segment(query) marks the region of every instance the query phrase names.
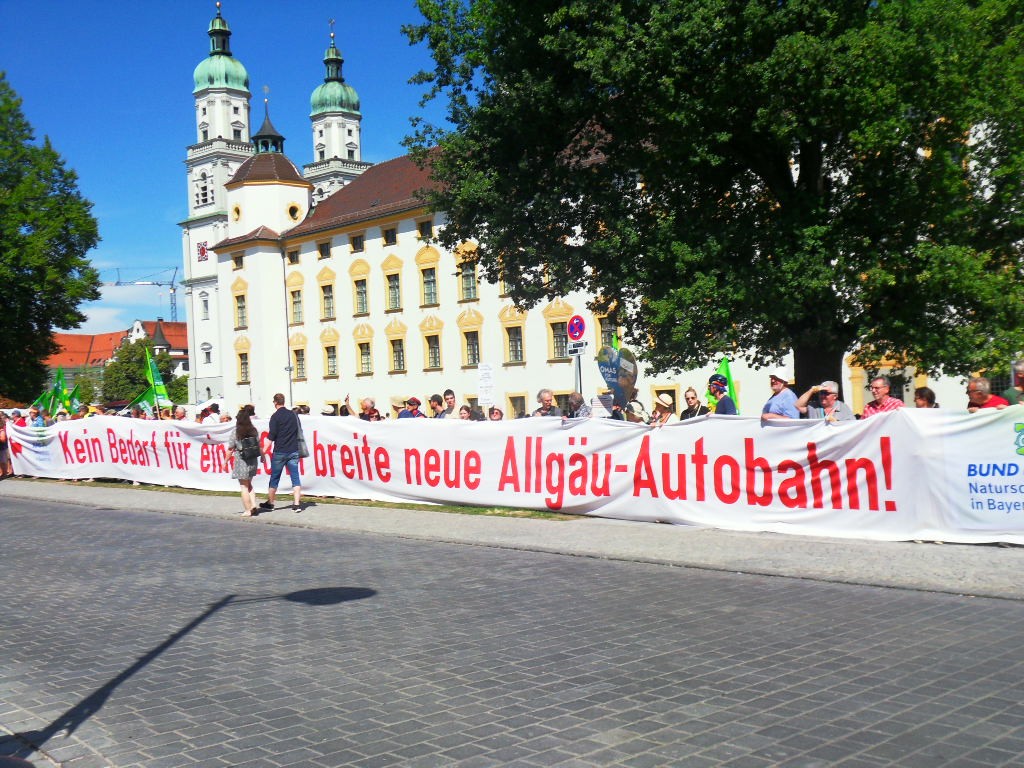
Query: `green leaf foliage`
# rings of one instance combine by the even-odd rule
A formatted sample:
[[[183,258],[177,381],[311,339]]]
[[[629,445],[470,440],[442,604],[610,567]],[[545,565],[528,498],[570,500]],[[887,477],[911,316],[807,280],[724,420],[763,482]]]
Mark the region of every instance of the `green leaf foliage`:
[[[164,381],[170,382],[173,363],[168,353],[162,349],[159,353],[153,353],[149,340],[141,339],[122,345],[118,350],[113,360],[104,368],[102,390],[104,399],[109,402],[133,399],[149,387],[149,383],[146,377],[146,365],[145,349],[148,348]],[[179,401],[169,390],[169,396],[178,402],[187,402],[187,395]]]
[[[184,374],[172,380],[166,379],[168,395],[173,402],[179,404],[187,403],[189,399],[188,390],[188,386],[189,374]],[[163,376],[163,369],[161,369],[161,375]],[[168,368],[172,367],[168,364]]]
[[[35,143],[32,130],[21,110],[21,102],[0,72],[0,282],[4,298],[0,321],[0,332],[5,344],[5,363],[0,368],[0,392],[15,399],[32,399],[45,383],[48,373],[43,361],[57,349],[52,336],[54,328],[77,328],[85,319],[78,307],[84,302],[99,299],[99,276],[85,256],[99,241],[97,222],[90,213],[92,205],[79,194],[76,174],[66,166],[47,138],[40,144]]]
[[[677,370],[705,364],[728,352],[765,366],[794,350],[798,382],[839,379],[842,356],[851,351],[865,364],[884,358],[925,371],[960,374],[1004,362],[1024,345],[1021,243],[1024,224],[1024,23],[1024,10],[1016,0],[629,0],[417,0],[426,21],[406,29],[410,41],[428,44],[436,66],[417,79],[430,87],[426,98],[447,97],[452,132],[421,124],[408,144],[432,165],[437,183],[429,202],[448,217],[440,239],[448,248],[475,239],[483,271],[491,281],[508,275],[513,298],[524,307],[576,288],[599,297],[592,308],[612,311],[631,342],[656,370]]]

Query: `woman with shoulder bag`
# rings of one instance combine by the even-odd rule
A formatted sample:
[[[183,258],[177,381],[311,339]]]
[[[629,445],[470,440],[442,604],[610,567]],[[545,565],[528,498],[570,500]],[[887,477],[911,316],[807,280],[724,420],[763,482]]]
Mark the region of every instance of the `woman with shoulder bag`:
[[[258,462],[265,453],[258,431],[252,422],[252,415],[250,409],[244,408],[236,415],[236,429],[228,443],[228,452],[234,456],[234,465],[232,469],[231,477],[239,481],[241,498],[243,509],[242,516],[257,516],[259,509],[251,482],[258,470]]]

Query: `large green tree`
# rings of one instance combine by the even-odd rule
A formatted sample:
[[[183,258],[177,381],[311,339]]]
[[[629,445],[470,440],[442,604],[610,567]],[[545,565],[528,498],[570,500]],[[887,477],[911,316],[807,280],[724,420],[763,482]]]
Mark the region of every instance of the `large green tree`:
[[[99,241],[97,222],[90,213],[92,205],[78,192],[76,174],[68,168],[46,138],[41,145],[35,143],[32,129],[21,111],[21,101],[0,72],[0,288],[4,297],[0,314],[0,336],[4,344],[4,359],[0,369],[0,393],[14,398],[31,400],[44,388],[48,373],[43,361],[57,349],[52,337],[54,328],[76,328],[86,319],[79,309],[81,303],[99,298],[99,276],[85,256]]]
[[[792,349],[799,383],[838,379],[843,354],[852,351],[867,364],[885,357],[928,371],[956,374],[1003,363],[1023,346],[1024,308],[1020,249],[1024,214],[1024,5],[1016,0],[608,0],[417,0],[425,22],[406,28],[411,41],[428,44],[436,66],[417,78],[430,87],[426,98],[446,98],[452,130],[421,124],[409,143],[432,167],[437,184],[428,198],[449,219],[440,239],[448,247],[473,238],[487,278],[510,276],[511,296],[525,306],[578,287],[598,297],[594,309],[610,309],[641,354],[659,371],[703,365],[727,352],[767,366]]]
[[[154,355],[150,342],[141,338],[133,342],[124,344],[117,350],[114,359],[109,362],[103,371],[102,394],[106,401],[131,400],[141,394],[150,386],[146,375],[147,367],[145,351],[148,348],[165,384],[170,385],[173,362],[167,352],[162,350]]]

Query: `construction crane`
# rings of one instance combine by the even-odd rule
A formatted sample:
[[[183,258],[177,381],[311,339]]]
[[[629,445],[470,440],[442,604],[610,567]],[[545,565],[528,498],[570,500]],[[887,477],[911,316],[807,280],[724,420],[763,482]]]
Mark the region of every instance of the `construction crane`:
[[[176,286],[176,277],[178,268],[174,267],[170,281],[146,279],[130,280],[121,280],[120,269],[116,269],[117,275],[117,280],[113,282],[105,282],[101,285],[108,286],[169,286],[169,299],[170,319],[173,323],[177,321]],[[173,268],[169,268],[156,275],[164,274]]]

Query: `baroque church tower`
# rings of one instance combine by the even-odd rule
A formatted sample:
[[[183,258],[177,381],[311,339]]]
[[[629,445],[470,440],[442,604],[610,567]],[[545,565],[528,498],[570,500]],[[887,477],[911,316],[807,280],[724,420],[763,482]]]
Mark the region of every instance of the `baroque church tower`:
[[[311,113],[314,162],[304,166],[303,174],[314,186],[313,201],[315,205],[354,179],[372,164],[361,162],[361,124],[360,101],[356,90],[345,81],[342,72],[343,58],[335,44],[333,30],[330,36],[330,43],[323,60],[326,70],[324,81],[311,94]]]
[[[185,291],[188,301],[188,329],[191,360],[189,394],[191,402],[202,402],[223,392],[220,362],[216,359],[219,318],[218,311],[216,258],[209,250],[212,245],[227,236],[229,216],[225,186],[243,162],[253,155],[254,149],[250,141],[250,95],[248,74],[242,63],[232,55],[230,48],[231,30],[221,14],[219,1],[216,15],[209,25],[210,53],[193,71],[196,142],[187,148],[186,169],[188,216],[181,224]]]

